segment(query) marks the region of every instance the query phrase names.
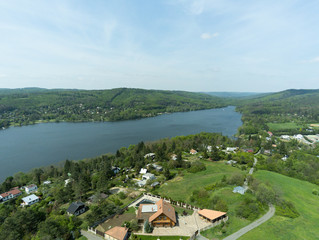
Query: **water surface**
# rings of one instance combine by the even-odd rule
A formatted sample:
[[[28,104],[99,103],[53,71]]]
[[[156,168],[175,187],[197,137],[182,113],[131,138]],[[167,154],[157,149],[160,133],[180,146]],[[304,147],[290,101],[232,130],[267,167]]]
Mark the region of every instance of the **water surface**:
[[[67,159],[75,160],[92,157],[111,152],[113,152],[122,147],[127,147],[131,144],[136,144],[141,141],[150,141],[162,138],[193,134],[203,132],[218,132],[228,136],[233,136],[242,124],[241,119],[241,114],[235,112],[235,107],[228,107],[226,108],[167,114],[151,118],[116,122],[63,123],[45,123],[20,127],[14,127],[0,131],[0,181],[13,174],[20,171],[28,171],[34,168],[54,164]]]

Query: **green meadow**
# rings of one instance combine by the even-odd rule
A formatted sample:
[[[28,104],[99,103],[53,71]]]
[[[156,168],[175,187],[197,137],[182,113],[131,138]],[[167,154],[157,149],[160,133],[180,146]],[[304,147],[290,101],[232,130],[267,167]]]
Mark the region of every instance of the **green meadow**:
[[[271,172],[265,171],[258,171],[254,176],[261,181],[270,183],[273,187],[279,191],[284,199],[293,202],[297,210],[300,214],[300,216],[294,219],[279,216],[275,216],[265,223],[244,235],[240,238],[241,240],[270,239],[294,240],[295,239],[307,239],[311,240],[315,239],[319,239],[319,196],[313,195],[312,192],[315,189],[319,190],[319,186],[310,183]]]

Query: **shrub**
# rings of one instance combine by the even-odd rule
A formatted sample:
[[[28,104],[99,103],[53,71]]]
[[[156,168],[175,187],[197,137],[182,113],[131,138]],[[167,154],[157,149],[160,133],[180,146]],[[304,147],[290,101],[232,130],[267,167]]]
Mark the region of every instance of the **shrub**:
[[[190,169],[189,167],[188,172],[193,173],[194,173],[206,170],[206,169],[205,165],[201,162],[199,161],[194,162],[192,163]]]
[[[276,213],[277,215],[292,218],[296,218],[300,215],[296,209],[292,202],[283,200],[281,200],[275,205],[277,205],[276,209]]]

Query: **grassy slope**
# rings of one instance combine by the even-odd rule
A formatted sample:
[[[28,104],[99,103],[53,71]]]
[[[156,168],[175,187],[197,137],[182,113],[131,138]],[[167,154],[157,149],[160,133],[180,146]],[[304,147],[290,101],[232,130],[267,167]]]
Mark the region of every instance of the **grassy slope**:
[[[244,236],[239,239],[245,240],[256,239],[287,239],[291,240],[296,239],[319,239],[319,197],[312,194],[312,189],[319,189],[319,187],[308,182],[284,176],[276,173],[265,171],[258,171],[255,175],[256,178],[264,182],[268,182],[273,186],[281,191],[284,199],[288,200],[293,202],[300,215],[297,219],[293,219],[277,216],[275,216],[271,219],[257,228],[244,235]]]
[[[220,162],[206,162],[206,170],[201,172],[196,173],[192,173],[184,172],[184,177],[179,177],[175,178],[167,183],[167,185],[163,184],[159,190],[160,194],[170,197],[175,200],[188,201],[194,190],[198,189],[213,183],[222,179],[223,175],[228,176],[235,172],[239,172],[240,170],[236,168],[229,166],[224,163]]]

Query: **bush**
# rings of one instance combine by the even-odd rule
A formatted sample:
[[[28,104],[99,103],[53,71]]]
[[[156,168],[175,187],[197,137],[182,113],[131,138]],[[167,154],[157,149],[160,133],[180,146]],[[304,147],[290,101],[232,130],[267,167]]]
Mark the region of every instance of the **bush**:
[[[283,200],[280,200],[276,205],[276,213],[277,215],[292,218],[296,218],[300,215],[296,209],[292,202]]]
[[[245,199],[236,209],[236,215],[242,218],[248,219],[249,220],[253,220],[257,218],[259,216],[260,212],[259,207],[255,200],[254,200],[250,198],[245,198]]]
[[[315,189],[312,191],[312,194],[317,195],[319,195],[319,191]]]
[[[205,165],[201,162],[199,161],[194,162],[192,163],[190,169],[189,167],[188,172],[193,173],[194,173],[206,170],[206,169]]]

